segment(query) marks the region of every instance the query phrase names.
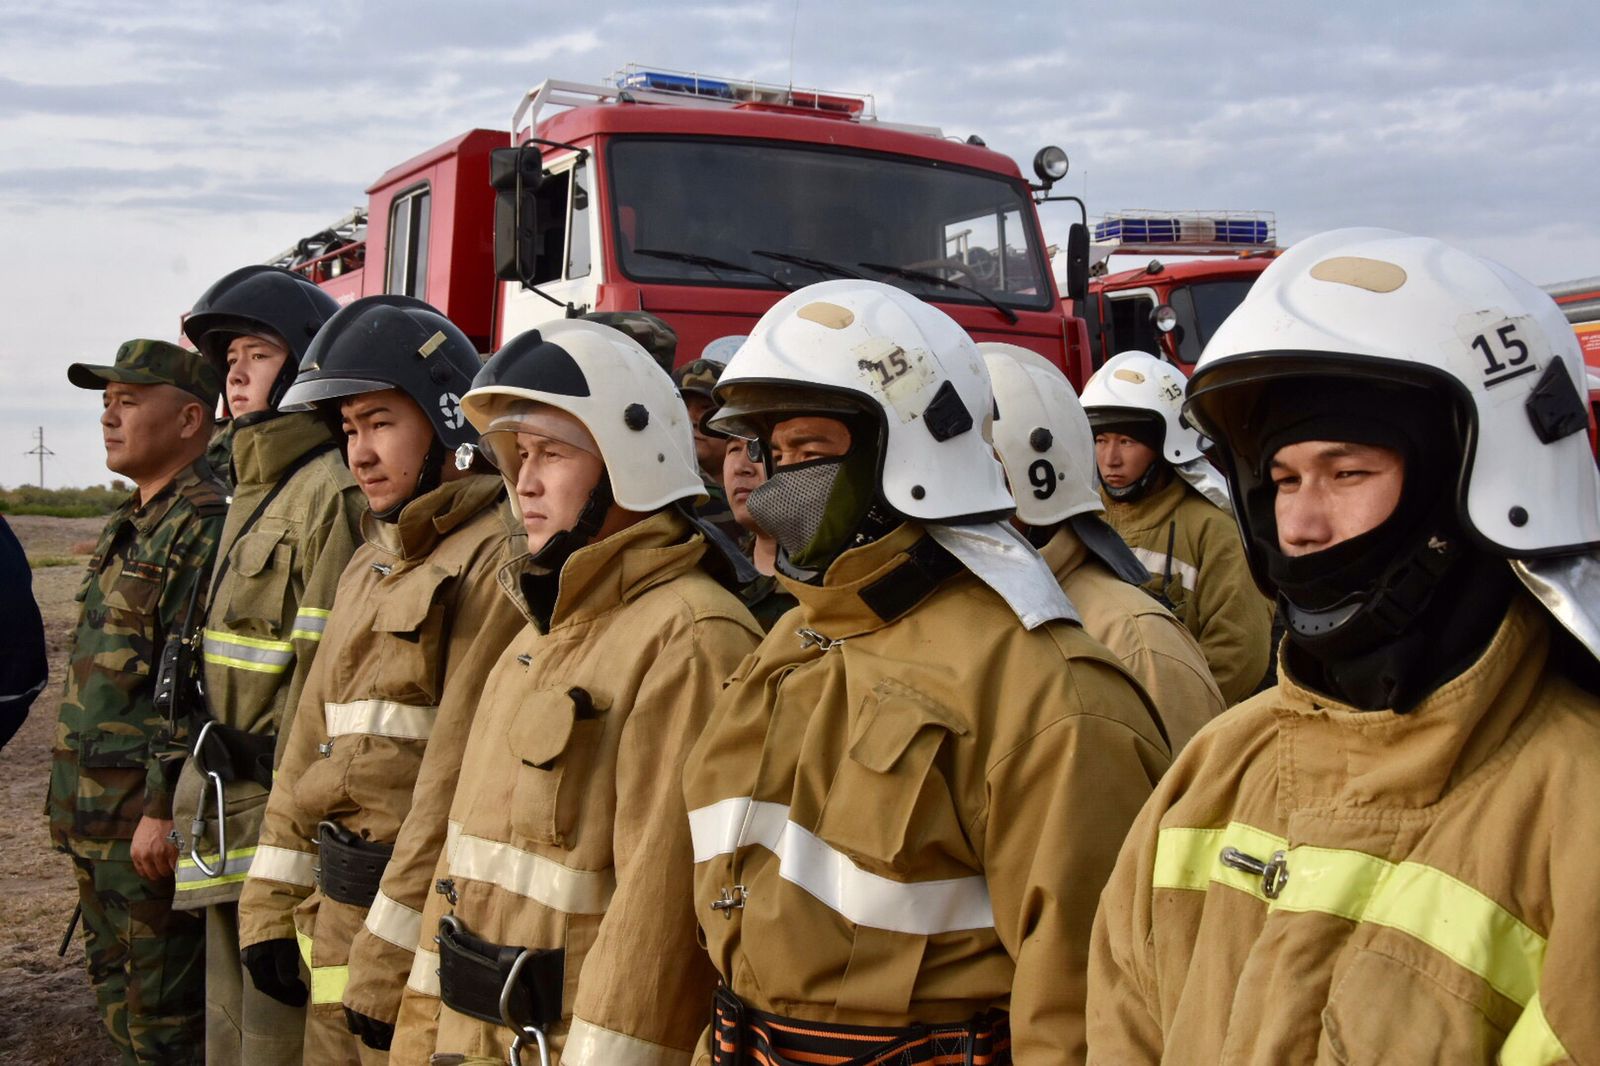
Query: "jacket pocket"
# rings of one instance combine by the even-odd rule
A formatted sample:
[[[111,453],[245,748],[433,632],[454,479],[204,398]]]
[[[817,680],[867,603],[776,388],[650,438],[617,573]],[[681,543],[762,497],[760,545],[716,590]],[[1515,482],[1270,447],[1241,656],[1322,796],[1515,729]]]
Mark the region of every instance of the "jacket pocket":
[[[512,796],[511,825],[514,833],[533,842],[565,848],[571,848],[583,794],[603,726],[600,715],[586,689],[572,687],[541,690],[533,695],[515,717],[508,735],[509,749],[520,760]]]
[[[406,574],[403,580],[375,593],[380,599],[372,626],[379,667],[377,682],[386,697],[407,703],[437,705],[441,690],[446,606],[443,600],[444,588],[455,574],[431,564]],[[476,620],[463,620],[464,624],[472,625]]]
[[[967,734],[967,726],[948,709],[896,681],[880,682],[868,699],[847,752],[826,795],[816,833],[862,868],[873,872],[907,872],[925,852],[961,850],[961,820],[937,760],[948,739]]]
[[[282,542],[286,533],[280,530],[256,530],[239,537],[230,554],[230,580],[223,620],[232,629],[256,636],[278,638],[282,636],[287,596],[293,569],[293,545]]]
[[[143,736],[96,731],[80,736],[78,793],[73,827],[77,836],[93,839],[129,839],[142,815],[149,758],[148,740]]]
[[[1436,978],[1399,959],[1370,949],[1356,949],[1354,957],[1337,983],[1322,1014],[1323,1031],[1317,1061],[1329,1060],[1348,1066],[1375,1066],[1388,1063],[1419,1062],[1492,1062],[1507,1033],[1489,1020],[1480,1006]],[[1472,977],[1468,982],[1480,986],[1482,982]]]

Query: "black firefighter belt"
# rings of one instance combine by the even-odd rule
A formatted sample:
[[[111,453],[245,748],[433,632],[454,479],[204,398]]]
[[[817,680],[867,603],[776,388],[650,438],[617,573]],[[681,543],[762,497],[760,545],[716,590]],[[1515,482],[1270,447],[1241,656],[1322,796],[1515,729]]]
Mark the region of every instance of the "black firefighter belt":
[[[370,909],[378,893],[382,877],[393,851],[393,846],[366,841],[342,826],[330,821],[323,821],[319,827],[318,885],[324,895],[338,902]]]
[[[901,1028],[862,1027],[787,1018],[749,1008],[724,985],[715,993],[712,1023],[712,1066],[911,1066],[916,1063],[943,1066],[1008,1066],[1011,1062],[1008,1018],[1004,1012],[991,1011],[968,1022],[930,1025],[916,1024]]]
[[[519,1034],[531,1030],[542,1030],[561,1018],[565,950],[498,945],[471,934],[460,919],[452,915],[440,919],[437,941],[440,949],[440,999],[454,1011],[491,1024],[503,1025]]]

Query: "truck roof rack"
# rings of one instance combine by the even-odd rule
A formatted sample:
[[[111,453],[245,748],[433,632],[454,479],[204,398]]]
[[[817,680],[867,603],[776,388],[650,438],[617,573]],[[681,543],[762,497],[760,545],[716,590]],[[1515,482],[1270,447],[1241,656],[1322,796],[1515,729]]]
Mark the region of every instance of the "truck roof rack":
[[[345,262],[359,246],[363,258],[369,212],[363,207],[357,207],[328,226],[307,237],[267,260],[266,264],[296,271],[315,281],[326,280],[361,265],[357,262]]]
[[[514,110],[511,125],[513,140],[523,129],[534,130],[545,108],[617,104],[625,97],[635,103],[730,110],[735,109],[778,110],[877,125],[881,128],[942,138],[939,127],[884,122],[877,117],[873,94],[848,93],[763,83],[748,79],[713,77],[691,72],[628,64],[610,76],[606,85],[548,79],[527,92]]]
[[[1105,254],[1130,255],[1224,255],[1277,254],[1275,214],[1268,211],[1186,210],[1181,211],[1125,210],[1103,216],[1092,227],[1092,242],[1109,250]]]

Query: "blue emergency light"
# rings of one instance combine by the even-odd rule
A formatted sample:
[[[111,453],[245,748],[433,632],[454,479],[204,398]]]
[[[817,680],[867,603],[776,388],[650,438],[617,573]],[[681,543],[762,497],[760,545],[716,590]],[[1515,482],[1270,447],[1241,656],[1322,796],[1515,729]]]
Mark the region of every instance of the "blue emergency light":
[[[1252,215],[1175,213],[1171,215],[1141,214],[1108,215],[1094,224],[1093,235],[1095,242],[1148,245],[1185,245],[1271,246],[1274,242],[1272,219]]]
[[[697,76],[655,71],[638,70],[627,72],[618,79],[618,88],[685,94],[728,100],[736,99],[733,87],[726,81],[703,78]]]

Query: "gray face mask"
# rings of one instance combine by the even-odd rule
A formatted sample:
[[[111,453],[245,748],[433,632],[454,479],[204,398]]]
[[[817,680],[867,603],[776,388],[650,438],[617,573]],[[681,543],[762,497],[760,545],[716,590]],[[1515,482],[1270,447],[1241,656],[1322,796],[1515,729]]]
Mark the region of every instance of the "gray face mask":
[[[754,520],[774,538],[792,560],[801,566],[808,549],[813,549],[828,517],[830,500],[845,465],[845,457],[834,457],[777,468],[766,481],[749,494],[746,504]]]

